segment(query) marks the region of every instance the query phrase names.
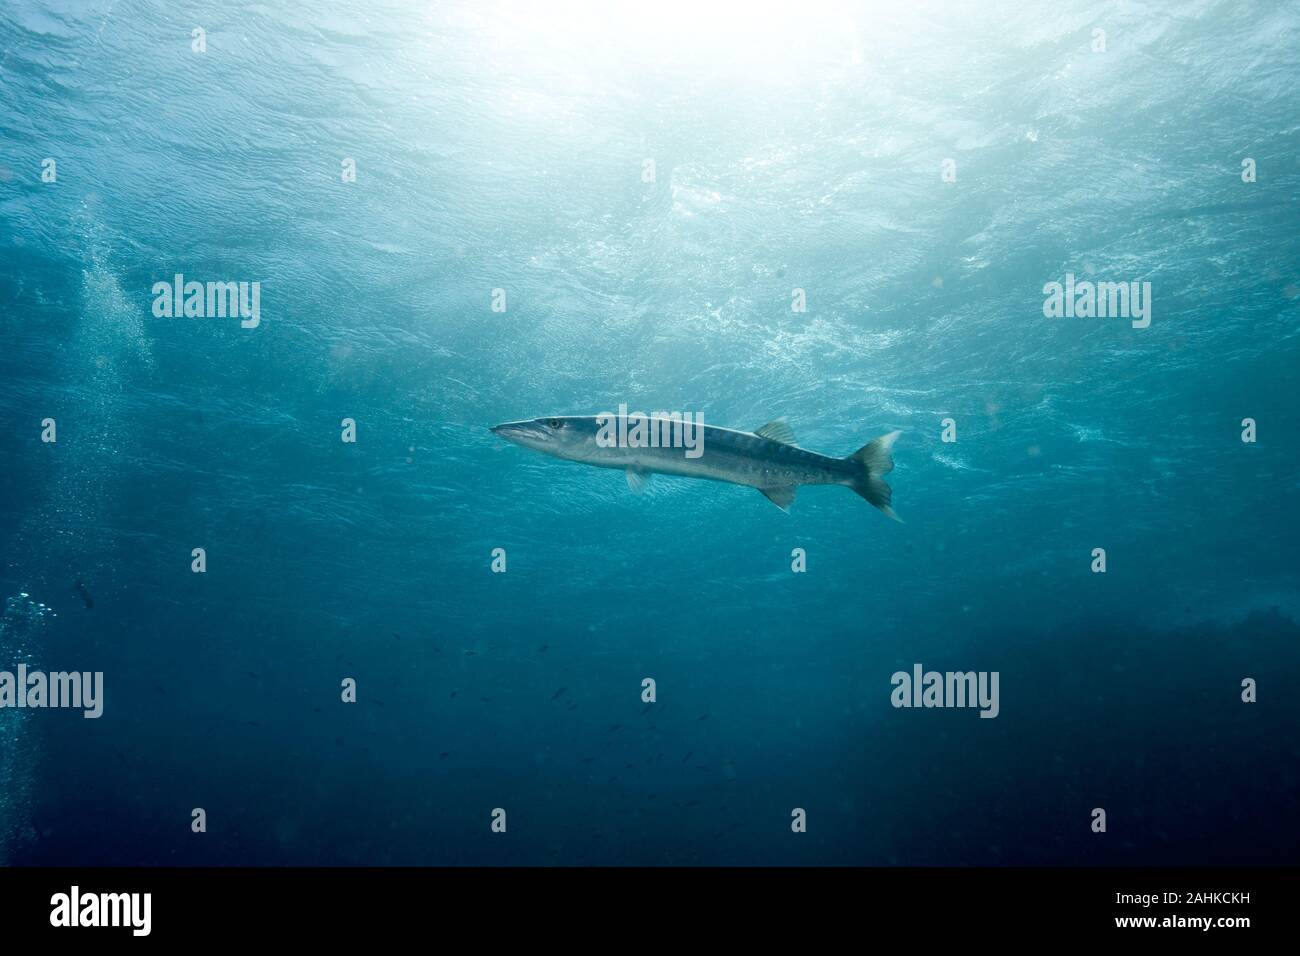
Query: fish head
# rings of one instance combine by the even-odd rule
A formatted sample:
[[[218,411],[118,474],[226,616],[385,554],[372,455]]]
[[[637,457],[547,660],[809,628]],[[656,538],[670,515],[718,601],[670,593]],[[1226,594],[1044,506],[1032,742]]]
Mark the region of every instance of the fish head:
[[[595,417],[565,416],[554,416],[500,424],[491,428],[493,433],[510,442],[556,457],[576,461],[590,461],[600,456],[601,451],[596,441],[598,429]]]

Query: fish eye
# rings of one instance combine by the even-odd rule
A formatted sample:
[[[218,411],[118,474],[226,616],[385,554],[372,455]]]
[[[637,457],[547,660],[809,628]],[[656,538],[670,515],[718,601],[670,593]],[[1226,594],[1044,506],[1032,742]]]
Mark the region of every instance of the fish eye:
[[[546,424],[551,428],[556,429],[560,428],[562,424],[561,420],[557,418],[552,418],[547,420]]]

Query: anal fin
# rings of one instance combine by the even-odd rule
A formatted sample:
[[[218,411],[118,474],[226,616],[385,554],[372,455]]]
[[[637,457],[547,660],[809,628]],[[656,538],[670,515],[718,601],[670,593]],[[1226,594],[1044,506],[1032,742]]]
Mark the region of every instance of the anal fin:
[[[795,499],[796,485],[785,485],[757,489],[780,509],[787,512]]]

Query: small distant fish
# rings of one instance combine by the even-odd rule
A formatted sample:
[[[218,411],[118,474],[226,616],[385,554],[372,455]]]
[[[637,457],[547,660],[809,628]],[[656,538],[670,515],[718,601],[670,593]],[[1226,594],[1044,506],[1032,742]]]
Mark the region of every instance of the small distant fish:
[[[450,752],[441,752],[439,755],[439,759],[444,759],[450,756]]]
[[[684,764],[688,762],[693,755],[693,751],[689,753],[683,758],[682,763]]]
[[[566,687],[560,687],[554,694],[551,700],[555,700],[565,693],[567,689]]]
[[[463,651],[463,656],[477,656],[477,652],[473,650],[467,649]]]
[[[81,581],[77,580],[74,586],[76,591],[82,599],[87,610],[93,609],[94,605],[93,599],[86,589]]]
[[[698,719],[698,720],[702,721],[708,719],[709,715],[708,713],[703,713],[705,714],[700,715]]]
[[[607,733],[615,732],[623,728],[623,724],[614,724],[608,729]]]
[[[536,653],[545,653],[548,649],[549,645],[544,644],[537,649]]]

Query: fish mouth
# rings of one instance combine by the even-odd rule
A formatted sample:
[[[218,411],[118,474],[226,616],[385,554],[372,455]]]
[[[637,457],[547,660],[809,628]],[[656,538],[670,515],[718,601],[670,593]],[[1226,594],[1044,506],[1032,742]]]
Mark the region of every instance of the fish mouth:
[[[548,440],[550,435],[534,421],[520,421],[499,424],[490,428],[492,433],[508,441],[519,444],[527,442],[535,443]]]

